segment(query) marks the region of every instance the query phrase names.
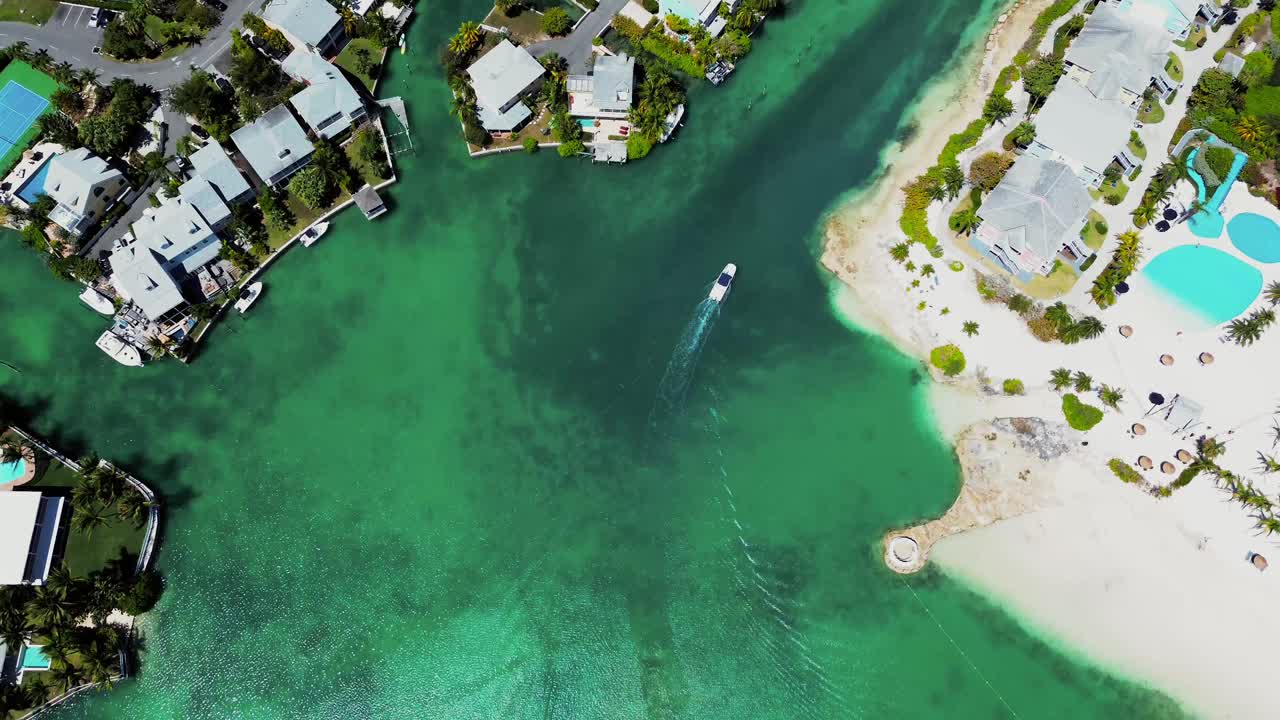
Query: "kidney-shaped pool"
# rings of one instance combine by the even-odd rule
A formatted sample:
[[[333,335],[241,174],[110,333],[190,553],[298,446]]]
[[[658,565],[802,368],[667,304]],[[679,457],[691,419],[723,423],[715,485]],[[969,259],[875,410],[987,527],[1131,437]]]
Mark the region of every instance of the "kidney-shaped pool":
[[[1232,218],[1228,225],[1228,231],[1231,241],[1236,248],[1253,259],[1265,263],[1273,263],[1280,262],[1280,226],[1269,217],[1253,213],[1242,213]]]
[[[1238,316],[1252,304],[1262,289],[1263,275],[1258,269],[1220,250],[1203,246],[1184,245],[1165,251],[1151,260],[1141,273],[1157,286],[1174,296],[1183,305],[1214,324],[1224,323]]]

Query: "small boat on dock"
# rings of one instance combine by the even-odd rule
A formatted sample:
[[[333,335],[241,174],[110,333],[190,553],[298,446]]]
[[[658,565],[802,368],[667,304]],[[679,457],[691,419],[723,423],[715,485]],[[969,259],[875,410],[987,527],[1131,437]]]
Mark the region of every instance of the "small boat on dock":
[[[142,356],[138,349],[108,329],[101,335],[95,343],[97,347],[114,360],[120,364],[132,367],[141,367],[143,363]]]
[[[401,54],[405,54],[407,49],[406,44],[405,37],[404,33],[401,33],[398,40],[399,47]]]
[[[327,222],[321,222],[314,225],[303,233],[300,239],[301,243],[304,247],[311,247],[329,228],[330,224]]]
[[[92,309],[97,312],[104,315],[111,316],[115,314],[116,310],[114,305],[110,299],[92,287],[87,286],[83,292],[79,295],[80,300]]]
[[[234,304],[234,308],[242,314],[245,314],[261,295],[264,287],[262,282],[258,281],[249,285],[241,291]]]

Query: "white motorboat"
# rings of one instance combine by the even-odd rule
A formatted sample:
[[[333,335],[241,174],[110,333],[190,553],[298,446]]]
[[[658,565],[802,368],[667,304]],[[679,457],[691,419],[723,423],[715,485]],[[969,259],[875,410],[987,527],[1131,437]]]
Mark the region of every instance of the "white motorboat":
[[[98,313],[109,316],[114,315],[116,311],[114,305],[110,299],[92,287],[87,286],[79,297],[85,304]]]
[[[241,291],[234,304],[235,309],[242,314],[246,313],[261,295],[264,287],[262,282],[258,281],[251,284]]]
[[[141,367],[143,363],[141,354],[137,348],[109,330],[99,337],[95,344],[102,351],[120,364],[133,367]]]
[[[724,268],[714,284],[709,294],[709,298],[718,303],[722,303],[728,292],[736,274],[737,266],[732,263],[728,263]]]
[[[303,247],[310,247],[329,229],[329,222],[321,222],[316,224],[303,233],[300,239]]]

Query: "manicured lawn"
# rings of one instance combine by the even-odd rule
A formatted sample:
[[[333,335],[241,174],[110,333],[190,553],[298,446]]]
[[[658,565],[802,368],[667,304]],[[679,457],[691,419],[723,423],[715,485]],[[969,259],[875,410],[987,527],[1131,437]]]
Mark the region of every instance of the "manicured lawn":
[[[1038,276],[1032,279],[1026,286],[1026,294],[1038,299],[1051,299],[1063,296],[1071,289],[1080,277],[1070,265],[1058,261],[1048,277]]]
[[[1128,147],[1129,152],[1139,159],[1141,160],[1145,160],[1147,156],[1147,151],[1145,145],[1139,144],[1141,139],[1138,139],[1136,133],[1131,132],[1131,138]]]
[[[514,16],[508,16],[504,14],[495,7],[482,22],[492,27],[505,28],[510,31],[512,39],[519,44],[525,45],[544,40],[548,37],[541,29],[541,15],[523,8]]]
[[[357,69],[359,65],[356,52],[362,49],[369,51],[375,74],[378,70],[384,49],[370,38],[356,38],[351,40],[334,61],[339,66],[363,83],[368,90],[372,93],[376,79],[376,75],[368,75],[360,73]]]
[[[1165,67],[1165,71],[1174,82],[1181,82],[1183,79],[1183,68],[1180,60],[1175,53],[1171,52],[1168,55],[1168,60]]]
[[[53,0],[7,0],[0,4],[0,21],[9,21],[24,22],[36,25],[40,25],[47,21],[55,13],[58,3]]]
[[[344,150],[347,155],[350,162],[365,182],[372,186],[374,186],[387,179],[379,176],[375,173],[370,165],[364,162],[358,155],[355,150],[356,143],[352,142],[345,146]]]
[[[1163,121],[1165,114],[1164,108],[1158,100],[1148,101],[1144,100],[1138,114],[1138,120],[1144,124],[1157,124]]]
[[[542,131],[550,127],[552,116],[550,112],[545,111],[541,104],[531,107],[534,117],[518,132],[506,138],[495,138],[485,149],[467,144],[470,152],[521,146],[525,138],[532,137],[539,143],[548,143],[556,141],[551,134],[543,135]],[[462,129],[458,126],[458,135]]]
[[[1108,182],[1104,182],[1100,188],[1089,190],[1090,195],[1096,200],[1101,200],[1107,197],[1117,197],[1122,201],[1127,195],[1129,188],[1121,179],[1114,187]]]
[[[1184,40],[1175,42],[1177,45],[1188,51],[1193,51],[1197,50],[1197,43],[1206,37],[1205,31],[1201,28],[1194,29],[1189,36]]]
[[[1086,246],[1095,251],[1101,248],[1107,237],[1106,233],[1098,233],[1095,225],[1099,222],[1104,222],[1104,218],[1096,211],[1090,210],[1088,216],[1087,222],[1081,233],[1081,237]]]

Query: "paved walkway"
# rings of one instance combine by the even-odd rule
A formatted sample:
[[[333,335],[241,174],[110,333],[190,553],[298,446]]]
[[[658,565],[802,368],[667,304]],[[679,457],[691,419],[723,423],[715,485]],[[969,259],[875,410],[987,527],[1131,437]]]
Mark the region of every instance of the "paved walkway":
[[[201,44],[190,48],[177,56],[157,61],[125,63],[92,53],[93,47],[102,45],[101,31],[85,32],[77,26],[74,32],[64,25],[68,12],[78,11],[82,6],[62,5],[52,19],[41,27],[19,22],[0,22],[0,45],[9,45],[24,40],[32,50],[46,48],[56,61],[68,61],[77,67],[87,67],[99,71],[101,81],[106,82],[119,77],[126,77],[161,90],[182,81],[189,75],[191,67],[204,67],[221,49],[230,44],[230,31],[239,24],[241,16],[254,4],[253,0],[227,0],[228,10],[223,13],[221,23],[212,30]]]
[[[585,73],[590,69],[588,61],[592,53],[592,39],[604,29],[630,0],[600,0],[598,8],[587,15],[573,32],[566,36],[536,43],[528,48],[529,52],[537,58],[552,52],[557,53],[567,61],[570,72]]]

